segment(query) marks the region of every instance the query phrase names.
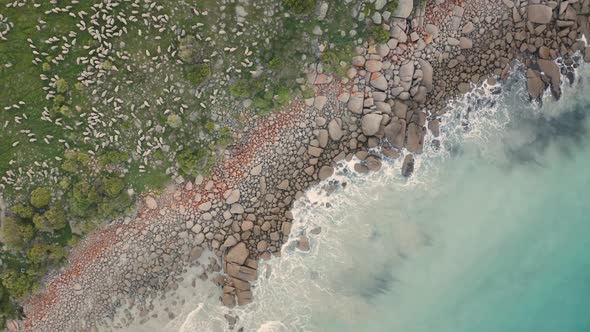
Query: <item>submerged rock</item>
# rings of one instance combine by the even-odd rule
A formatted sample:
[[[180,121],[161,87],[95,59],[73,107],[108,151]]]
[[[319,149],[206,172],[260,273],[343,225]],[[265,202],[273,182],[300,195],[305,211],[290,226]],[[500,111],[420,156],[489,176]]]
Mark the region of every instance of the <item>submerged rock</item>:
[[[405,177],[410,177],[412,174],[414,170],[414,165],[415,161],[413,155],[409,154],[408,153],[404,159],[402,167],[402,175]]]

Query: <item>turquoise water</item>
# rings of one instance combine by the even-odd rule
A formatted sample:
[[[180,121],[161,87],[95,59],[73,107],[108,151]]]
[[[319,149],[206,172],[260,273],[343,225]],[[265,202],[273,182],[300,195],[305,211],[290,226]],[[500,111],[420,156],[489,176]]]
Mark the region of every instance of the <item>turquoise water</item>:
[[[221,307],[212,289],[202,294],[193,290],[176,319],[157,328],[163,331],[223,331],[227,329],[224,314],[239,315],[238,326],[246,331],[275,332],[307,331],[336,332],[360,331],[439,332],[586,332],[590,330],[590,121],[585,117],[590,110],[590,88],[583,79],[572,87],[564,86],[564,97],[558,102],[547,100],[541,108],[526,101],[522,76],[517,75],[501,93],[494,89],[481,89],[465,99],[456,101],[445,121],[441,150],[430,148],[418,159],[416,174],[408,181],[400,177],[400,161],[389,164],[381,171],[368,177],[355,175],[344,164],[333,179],[342,185],[336,192],[328,194],[320,186],[310,191],[304,200],[297,202],[291,243],[285,244],[282,257],[262,264],[254,293],[256,301],[249,306],[232,310]],[[310,237],[311,251],[306,253],[294,249],[296,238],[305,233]],[[590,78],[590,70],[586,68],[579,73],[582,78]],[[320,226],[321,234],[310,233]]]

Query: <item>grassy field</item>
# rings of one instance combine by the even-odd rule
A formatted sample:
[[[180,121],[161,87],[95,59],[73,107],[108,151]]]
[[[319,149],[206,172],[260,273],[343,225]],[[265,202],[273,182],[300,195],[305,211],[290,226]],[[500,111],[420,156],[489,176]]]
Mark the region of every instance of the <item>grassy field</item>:
[[[121,0],[117,3],[95,0],[68,1],[0,0],[0,30],[10,27],[0,44],[0,193],[10,208],[2,228],[2,274],[0,311],[3,318],[18,316],[17,301],[34,290],[40,277],[63,262],[67,249],[99,224],[132,211],[134,200],[146,191],[159,191],[175,174],[190,178],[207,172],[231,142],[231,132],[243,124],[286,105],[294,95],[303,95],[302,86],[296,83],[306,65],[320,61],[328,71],[343,75],[356,45],[367,36],[367,28],[351,16],[353,5],[331,0],[327,18],[318,21],[315,11],[317,1],[296,1],[262,0],[246,5],[233,2],[222,6],[215,0],[175,0],[169,1]],[[320,52],[318,45],[325,45],[325,52]],[[319,27],[321,35],[313,34]]]

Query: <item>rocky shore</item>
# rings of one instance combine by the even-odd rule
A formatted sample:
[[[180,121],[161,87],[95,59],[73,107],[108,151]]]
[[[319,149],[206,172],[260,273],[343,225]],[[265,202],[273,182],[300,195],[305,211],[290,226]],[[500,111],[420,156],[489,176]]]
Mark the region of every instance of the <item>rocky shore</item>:
[[[69,266],[49,281],[45,291],[25,305],[26,320],[19,325],[25,331],[96,331],[101,329],[122,302],[131,303],[147,315],[135,319],[147,319],[153,294],[176,288],[178,275],[197,260],[205,250],[211,250],[218,259],[209,261],[206,273],[198,277],[210,279],[221,287],[220,300],[226,306],[246,305],[254,300],[250,283],[256,280],[258,261],[280,255],[281,246],[289,236],[293,218],[289,207],[309,188],[331,177],[337,162],[344,160],[355,160],[355,170],[361,174],[379,170],[383,162],[403,163],[402,174],[411,177],[415,157],[429,144],[438,145],[442,115],[448,102],[485,81],[494,83],[505,78],[517,59],[526,66],[530,99],[540,101],[547,88],[556,97],[560,96],[561,74],[573,79],[572,70],[583,60],[590,62],[590,50],[580,38],[589,32],[590,0],[548,1],[475,0],[455,1],[436,0],[421,8],[412,8],[413,1],[402,1],[394,14],[384,10],[370,19],[389,30],[390,38],[384,43],[367,42],[357,50],[345,77],[339,80],[324,74],[320,64],[309,67],[305,80],[315,89],[315,98],[296,100],[285,110],[260,119],[233,137],[237,143],[207,180],[199,177],[190,182],[178,176],[174,186],[160,197],[146,197],[135,218],[118,220],[94,233],[82,243],[71,257]],[[310,248],[306,236],[299,238],[300,250]],[[382,1],[376,0],[375,7],[380,10]],[[379,155],[370,151],[381,146]]]

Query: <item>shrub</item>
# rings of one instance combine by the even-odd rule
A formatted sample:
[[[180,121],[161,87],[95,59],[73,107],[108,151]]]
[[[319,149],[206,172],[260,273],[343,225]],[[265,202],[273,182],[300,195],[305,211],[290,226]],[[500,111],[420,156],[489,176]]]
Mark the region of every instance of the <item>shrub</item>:
[[[167,123],[170,127],[175,128],[179,128],[182,124],[182,120],[180,116],[176,114],[170,114],[167,119]]]
[[[56,81],[56,88],[58,93],[63,93],[67,92],[69,88],[69,84],[68,83],[65,79],[61,78]]]
[[[25,219],[29,219],[33,217],[33,211],[31,207],[27,205],[19,204],[18,205],[14,205],[10,207],[10,210],[16,215],[20,217]]]
[[[35,284],[35,278],[25,273],[18,272],[13,270],[8,270],[2,274],[2,284],[10,293],[14,298],[18,299],[30,294]]]
[[[27,256],[32,264],[39,265],[48,263],[50,264],[54,264],[62,260],[66,255],[65,249],[59,246],[55,245],[51,245],[39,243],[34,243],[31,247],[27,252]]]
[[[297,14],[302,14],[307,13],[314,9],[316,5],[316,0],[282,0],[282,3],[285,8],[286,9],[291,12]]]
[[[398,7],[398,0],[392,0],[386,7],[388,11],[390,11],[392,14]]]
[[[374,27],[372,31],[372,35],[376,42],[379,43],[386,43],[389,41],[390,35],[389,31],[385,30],[382,25],[379,25]]]
[[[185,72],[185,78],[196,85],[200,85],[211,75],[211,71],[209,65],[203,63],[192,66],[188,67]]]
[[[180,171],[186,175],[195,176],[197,173],[198,168],[203,166],[207,158],[207,154],[206,150],[199,148],[194,149],[190,149],[181,151],[177,156],[176,159],[179,165]]]
[[[125,182],[123,179],[119,178],[107,178],[103,180],[103,182],[104,190],[107,195],[108,196],[112,198],[113,197],[117,196],[123,190],[125,186]]]
[[[96,192],[95,188],[85,181],[80,181],[74,185],[73,188],[70,199],[70,206],[72,214],[81,217],[85,217],[89,216],[94,209],[96,205],[100,200],[100,195]]]
[[[8,245],[14,248],[19,248],[28,242],[33,238],[34,232],[32,225],[27,224],[16,218],[12,217],[6,217],[3,223],[2,227],[2,231],[3,241]]]
[[[33,222],[38,230],[44,232],[52,232],[56,230],[63,229],[67,224],[65,211],[62,207],[58,206],[54,206],[47,211],[42,215],[37,215],[33,218]]]
[[[100,157],[100,162],[103,166],[108,165],[114,165],[122,163],[128,160],[129,157],[127,153],[123,151],[109,151]]]
[[[125,192],[120,192],[117,196],[110,198],[105,198],[99,203],[98,208],[98,212],[101,216],[106,217],[114,217],[118,214],[124,212],[130,206],[132,202],[130,196]]]
[[[50,192],[47,188],[41,187],[34,189],[31,195],[31,199],[30,201],[33,206],[37,208],[43,208],[49,205],[49,204],[51,200],[51,196]]]
[[[102,69],[106,70],[107,71],[111,70],[112,69],[112,65],[111,61],[107,59],[107,60],[104,61],[102,65]]]

